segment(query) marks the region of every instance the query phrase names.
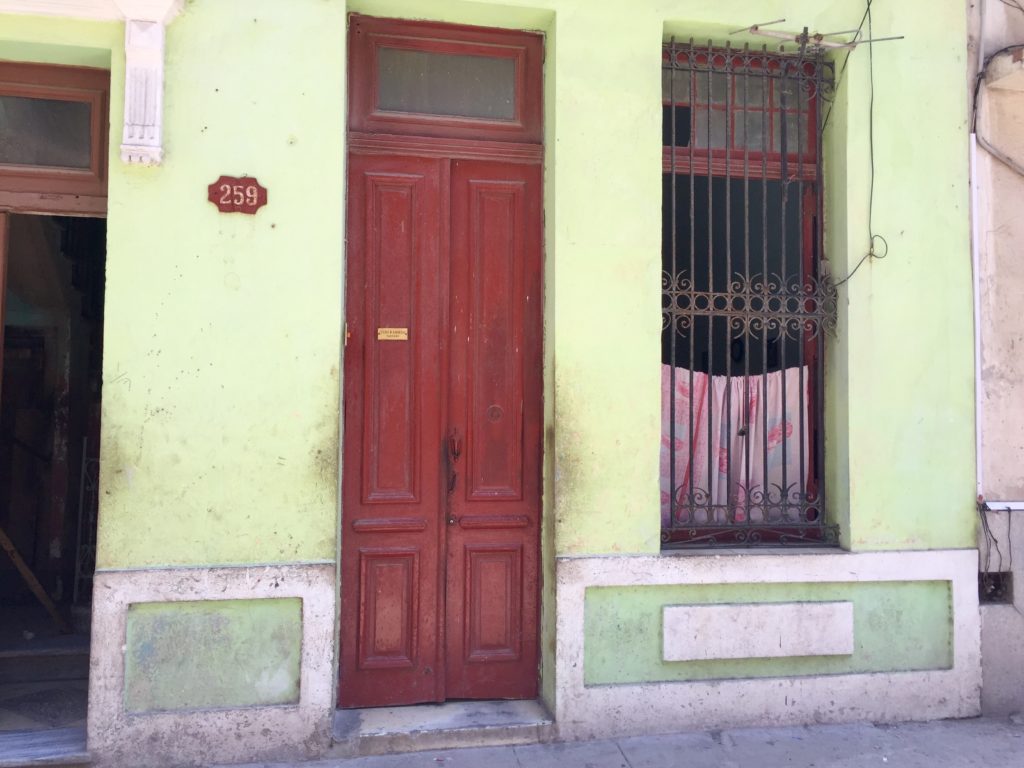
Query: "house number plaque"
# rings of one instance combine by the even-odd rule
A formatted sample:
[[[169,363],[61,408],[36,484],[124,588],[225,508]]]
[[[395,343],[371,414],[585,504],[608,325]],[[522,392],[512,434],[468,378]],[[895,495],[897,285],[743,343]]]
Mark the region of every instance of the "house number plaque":
[[[208,200],[216,205],[221,213],[237,212],[247,214],[254,214],[263,206],[267,204],[267,189],[259,184],[258,180],[252,177],[235,177],[222,175],[218,180],[208,186]]]

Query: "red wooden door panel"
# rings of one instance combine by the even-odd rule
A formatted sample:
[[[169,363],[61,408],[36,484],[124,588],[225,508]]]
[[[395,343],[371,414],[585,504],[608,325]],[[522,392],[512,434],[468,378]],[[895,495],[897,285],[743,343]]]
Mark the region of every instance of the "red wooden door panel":
[[[441,251],[443,160],[352,156],[349,167],[347,318],[342,555],[341,658],[339,704],[345,707],[410,703],[443,699],[443,670],[437,667],[442,595],[439,537],[443,535],[443,493],[440,467],[444,378],[438,368],[445,311]]]
[[[350,159],[345,387],[340,705],[381,706],[453,698],[529,698],[537,695],[540,478],[542,418],[541,361],[541,166],[499,162],[354,155]]]
[[[448,397],[450,471],[448,503],[446,626],[447,698],[528,698],[537,695],[537,615],[542,408],[541,247],[541,167],[464,159],[451,165],[450,379]]]

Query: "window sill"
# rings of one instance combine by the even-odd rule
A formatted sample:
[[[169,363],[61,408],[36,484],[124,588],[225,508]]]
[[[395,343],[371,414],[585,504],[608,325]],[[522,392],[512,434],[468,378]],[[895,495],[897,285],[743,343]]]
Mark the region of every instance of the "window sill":
[[[735,556],[748,557],[761,555],[780,556],[796,556],[850,554],[848,551],[837,546],[794,547],[790,546],[767,546],[763,547],[735,547],[731,548],[715,547],[702,547],[667,549],[663,549],[659,554],[664,557],[706,557]]]

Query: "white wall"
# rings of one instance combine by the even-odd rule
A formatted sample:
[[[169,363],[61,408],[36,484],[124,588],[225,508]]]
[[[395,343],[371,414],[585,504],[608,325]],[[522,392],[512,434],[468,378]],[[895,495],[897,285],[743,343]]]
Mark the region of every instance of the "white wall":
[[[994,508],[1001,501],[1024,501],[1024,322],[1024,258],[1024,177],[979,145],[973,180],[976,198],[975,221],[978,265],[980,338],[980,419],[981,444],[979,491]],[[984,714],[1001,715],[1024,710],[1024,648],[1021,644],[1024,624],[1024,512],[986,512],[987,530],[979,525],[980,570],[1011,572],[1016,583],[1016,604],[990,604],[981,606],[983,683],[982,708]],[[1024,70],[1013,53],[998,54],[978,90],[977,133],[981,139],[1024,167]],[[973,90],[980,57],[990,59],[1006,46],[1024,43],[1024,12],[997,0],[972,0],[968,5],[970,36],[968,47],[968,75]]]

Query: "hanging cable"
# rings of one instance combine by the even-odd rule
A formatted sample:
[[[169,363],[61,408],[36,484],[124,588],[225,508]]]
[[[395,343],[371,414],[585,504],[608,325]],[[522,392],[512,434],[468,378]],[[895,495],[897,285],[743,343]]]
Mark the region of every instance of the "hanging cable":
[[[1017,0],[1000,0],[1001,3],[1006,6],[1021,12],[1024,13],[1024,6]]]
[[[1024,166],[1016,161],[1004,152],[990,143],[980,132],[977,125],[982,93],[981,86],[990,64],[995,58],[1005,53],[1024,49],[1024,44],[1012,44],[1004,47],[987,57],[982,67],[976,75],[973,91],[971,129],[975,136],[979,145],[993,157],[1019,175],[1024,176]],[[1024,12],[1024,8],[1020,9]]]
[[[864,263],[870,259],[880,260],[887,257],[889,248],[885,237],[875,232],[873,226],[873,219],[875,176],[874,137],[874,105],[875,93],[874,84],[871,0],[866,0],[865,13],[861,23],[866,19],[868,30],[869,86],[869,159],[870,168],[869,185],[868,220],[869,248],[854,268],[842,279],[833,283],[835,289],[848,282]],[[883,249],[880,253],[876,249],[876,242],[882,243]]]

